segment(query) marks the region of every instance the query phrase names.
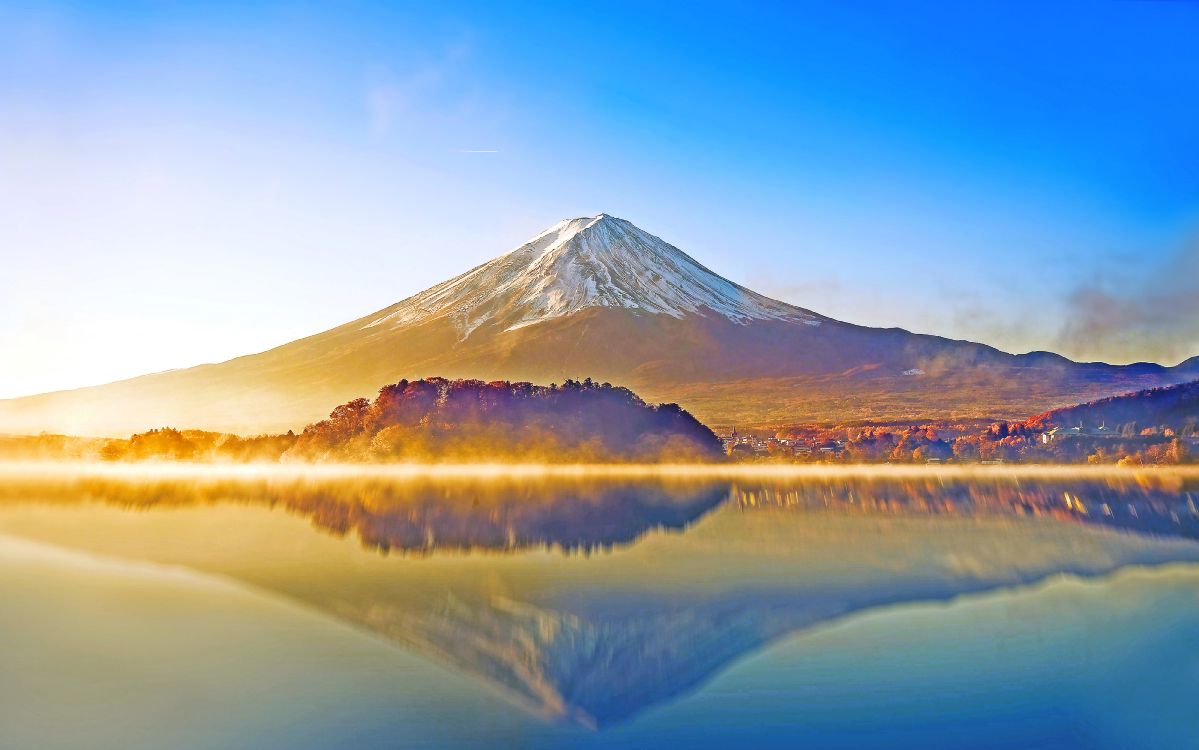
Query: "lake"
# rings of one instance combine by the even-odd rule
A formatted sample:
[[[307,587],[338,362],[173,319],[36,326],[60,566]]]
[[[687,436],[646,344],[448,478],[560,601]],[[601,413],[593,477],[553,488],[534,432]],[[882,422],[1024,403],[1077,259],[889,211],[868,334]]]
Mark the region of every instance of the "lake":
[[[754,474],[617,472],[314,472],[20,467],[0,477],[0,746],[7,748],[651,748],[1184,748],[1199,738],[1199,648],[1199,478],[1171,472],[906,471]]]

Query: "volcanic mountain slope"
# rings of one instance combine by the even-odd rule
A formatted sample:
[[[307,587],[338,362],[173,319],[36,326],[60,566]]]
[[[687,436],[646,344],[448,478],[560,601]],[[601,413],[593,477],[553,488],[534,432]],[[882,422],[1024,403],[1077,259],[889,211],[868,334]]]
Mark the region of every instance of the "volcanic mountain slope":
[[[1172,368],[1151,364],[1121,366],[1076,362],[1045,352],[1014,356],[981,344],[844,323],[766,297],[720,277],[680,250],[624,220],[601,214],[562,221],[513,251],[385,309],[333,329],[256,355],[93,387],[0,402],[0,432],[62,431],[80,434],[122,434],[164,424],[237,432],[297,429],[325,415],[328,405],[375,393],[381,384],[431,375],[547,382],[586,377],[632,387],[649,400],[677,402],[710,425],[905,417],[1018,417],[1058,406],[1199,376],[1199,357]]]

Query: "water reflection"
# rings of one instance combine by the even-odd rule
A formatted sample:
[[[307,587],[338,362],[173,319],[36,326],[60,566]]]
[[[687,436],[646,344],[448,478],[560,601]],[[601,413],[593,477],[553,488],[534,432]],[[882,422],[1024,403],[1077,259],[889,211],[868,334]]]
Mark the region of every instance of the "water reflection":
[[[1064,521],[1098,525],[1143,533],[1199,538],[1199,479],[1165,473],[1120,479],[1112,477],[1030,481],[1026,478],[963,480],[930,479],[889,481],[870,479],[799,483],[791,482],[743,484],[733,489],[732,498],[741,507],[785,507],[807,512],[829,512],[864,515],[933,515],[1047,517]]]
[[[785,482],[410,480],[233,479],[140,482],[114,478],[29,478],[0,484],[0,531],[107,555],[132,557],[220,574],[296,601],[369,630],[501,688],[510,698],[540,714],[591,727],[611,726],[685,694],[740,658],[783,636],[858,611],[905,602],[935,600],[1041,580],[1054,574],[1100,575],[1127,565],[1199,560],[1195,482],[1162,475],[1145,480],[1014,481],[864,480]],[[384,558],[337,538],[352,533],[370,550],[403,551],[413,559]],[[294,522],[300,516],[330,534],[313,534]],[[545,554],[545,547],[605,554]]]
[[[533,547],[551,547],[569,551],[589,552],[631,542],[651,529],[680,529],[728,498],[728,484],[702,480],[666,482],[475,479],[323,479],[299,478],[143,479],[124,477],[62,477],[46,475],[0,482],[0,499],[53,502],[101,502],[135,510],[235,502],[280,507],[309,518],[316,527],[340,536],[354,534],[369,548],[418,555],[441,551],[513,551]]]
[[[1152,534],[1199,538],[1199,479],[1165,472],[1156,475],[1044,480],[1010,479],[906,479],[862,478],[735,481],[710,478],[679,479],[445,477],[371,478],[254,477],[178,478],[45,474],[6,478],[0,472],[0,501],[97,502],[133,509],[238,503],[279,506],[310,519],[315,526],[337,535],[356,535],[367,548],[411,554],[474,550],[512,551],[541,546],[588,552],[631,543],[652,529],[682,530],[726,500],[743,509],[759,507],[789,508],[795,512],[893,516],[988,516],[1041,517]]]

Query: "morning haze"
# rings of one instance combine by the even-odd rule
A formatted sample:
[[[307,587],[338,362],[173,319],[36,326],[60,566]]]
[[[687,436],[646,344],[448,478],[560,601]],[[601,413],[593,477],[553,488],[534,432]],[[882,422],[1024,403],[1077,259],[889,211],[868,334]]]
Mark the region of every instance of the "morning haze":
[[[1180,750],[1199,737],[1199,233],[1199,6],[1185,2],[1016,3],[442,2],[61,3],[0,6],[0,663],[0,749],[494,750],[754,749],[769,750]]]

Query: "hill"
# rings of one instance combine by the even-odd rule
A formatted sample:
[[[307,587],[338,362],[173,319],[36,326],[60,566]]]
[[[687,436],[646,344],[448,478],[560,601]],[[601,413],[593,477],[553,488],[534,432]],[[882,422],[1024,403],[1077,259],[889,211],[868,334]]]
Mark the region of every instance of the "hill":
[[[410,461],[414,462],[521,461],[554,463],[569,462],[694,461],[720,458],[722,446],[713,432],[675,404],[649,405],[625,388],[585,380],[547,386],[501,381],[489,382],[432,378],[383,386],[374,402],[362,397],[337,406],[328,418],[309,425],[300,433],[246,437],[191,429],[157,428],[122,439],[88,439],[59,436],[35,436],[0,439],[0,459],[67,460],[242,462]]]
[[[1199,380],[1191,382],[1144,390],[1048,411],[1027,420],[1031,426],[1047,429],[1054,427],[1078,427],[1093,430],[1103,427],[1115,431],[1137,434],[1146,429],[1171,430],[1177,433],[1194,434],[1199,423]]]
[[[384,386],[373,403],[363,397],[338,406],[327,419],[308,426],[282,458],[292,461],[354,460],[471,461],[500,459],[551,462],[590,462],[712,459],[721,455],[721,445],[713,432],[675,404],[648,405],[628,389],[587,381],[567,381],[563,385],[539,386],[524,382],[428,379]]]
[[[995,459],[1057,463],[1085,462],[1092,463],[1118,463],[1135,465],[1193,463],[1199,456],[1199,381],[1144,390],[1048,411],[1020,422],[993,424],[979,432],[959,436],[952,440],[952,456],[964,459]]]
[[[844,323],[767,297],[722,278],[679,249],[624,220],[603,214],[560,222],[509,253],[396,304],[336,328],[264,352],[219,363],[144,376],[112,384],[0,402],[0,431],[124,435],[157,424],[184,424],[203,429],[246,434],[294,429],[321,417],[329,403],[345,402],[386,382],[419,378],[432,371],[454,378],[554,382],[587,374],[600,380],[625,383],[652,401],[677,401],[709,424],[778,424],[825,420],[987,417],[1016,419],[1062,405],[1199,377],[1199,357],[1170,368],[1148,362],[1124,366],[1076,362],[1046,352],[1012,355],[978,343]]]

